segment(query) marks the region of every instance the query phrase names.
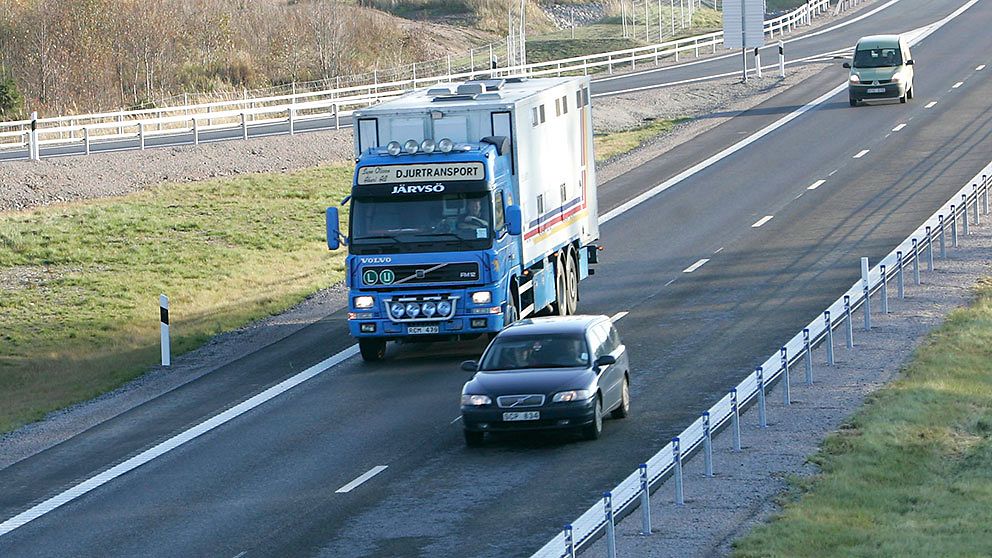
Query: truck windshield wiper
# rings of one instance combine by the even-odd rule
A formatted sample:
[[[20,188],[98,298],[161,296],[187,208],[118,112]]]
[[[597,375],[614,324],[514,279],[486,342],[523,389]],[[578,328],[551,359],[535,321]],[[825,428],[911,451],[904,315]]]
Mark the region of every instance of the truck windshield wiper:
[[[418,237],[443,237],[450,238],[462,241],[463,240],[467,240],[456,234],[448,232],[439,232],[435,233],[420,233],[413,236]]]
[[[390,240],[394,243],[402,243],[396,236],[392,235],[373,235],[371,236],[364,236],[356,238],[355,241],[361,242],[367,240]]]

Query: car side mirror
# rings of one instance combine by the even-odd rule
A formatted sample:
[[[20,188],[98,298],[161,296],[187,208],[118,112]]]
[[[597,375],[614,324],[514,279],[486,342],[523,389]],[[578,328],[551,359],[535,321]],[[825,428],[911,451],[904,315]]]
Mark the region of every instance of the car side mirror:
[[[616,363],[616,358],[611,355],[602,355],[596,359],[595,364],[596,367],[601,367],[614,364]]]
[[[849,69],[851,68],[851,64],[847,62],[844,62],[842,65],[843,68]]]
[[[912,66],[913,64],[914,66],[914,60],[910,59],[908,61],[907,59],[906,65]]]
[[[478,371],[478,362],[471,360],[461,362],[461,368],[466,371],[473,372]]]
[[[510,205],[505,208],[505,221],[508,233],[515,236],[522,234],[522,215],[520,207],[516,205]]]

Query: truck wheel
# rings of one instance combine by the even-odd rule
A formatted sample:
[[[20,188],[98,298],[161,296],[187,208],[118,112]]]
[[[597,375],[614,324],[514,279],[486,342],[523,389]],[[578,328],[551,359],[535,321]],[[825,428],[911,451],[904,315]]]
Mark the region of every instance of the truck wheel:
[[[566,314],[571,315],[576,314],[579,295],[579,282],[577,266],[574,254],[570,252],[567,257],[565,285],[566,285]]]
[[[556,296],[555,301],[551,304],[550,314],[553,315],[563,316],[568,315],[567,290],[565,264],[568,256],[560,256],[556,259],[555,272]]]
[[[387,343],[385,340],[379,339],[359,339],[359,346],[361,355],[364,361],[369,362],[374,362],[383,360],[385,356]]]

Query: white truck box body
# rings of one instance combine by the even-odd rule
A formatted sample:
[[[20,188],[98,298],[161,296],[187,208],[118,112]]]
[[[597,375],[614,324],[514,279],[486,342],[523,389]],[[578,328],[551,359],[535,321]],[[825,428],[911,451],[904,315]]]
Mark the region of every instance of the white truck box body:
[[[445,87],[454,93],[460,84],[444,84],[414,91],[392,100],[355,112],[356,157],[371,147],[383,147],[391,141],[404,142],[448,138],[456,142],[477,143],[486,136],[508,136],[511,145],[517,200],[523,214],[522,262],[526,268],[574,239],[583,247],[599,238],[598,213],[588,77],[508,80],[495,89],[480,94],[444,95]]]

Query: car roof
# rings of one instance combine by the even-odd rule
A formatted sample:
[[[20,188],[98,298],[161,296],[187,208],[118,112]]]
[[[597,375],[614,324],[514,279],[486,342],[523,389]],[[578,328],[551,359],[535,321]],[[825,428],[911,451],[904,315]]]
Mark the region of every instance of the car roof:
[[[873,48],[888,47],[893,47],[898,45],[900,40],[900,35],[892,34],[888,34],[886,35],[876,35],[866,36],[859,39],[857,45],[859,47]]]
[[[560,316],[529,318],[515,322],[499,333],[499,337],[518,336],[526,336],[569,333],[578,334],[583,334],[589,327],[602,321],[610,321],[605,315],[574,315],[572,316]]]

